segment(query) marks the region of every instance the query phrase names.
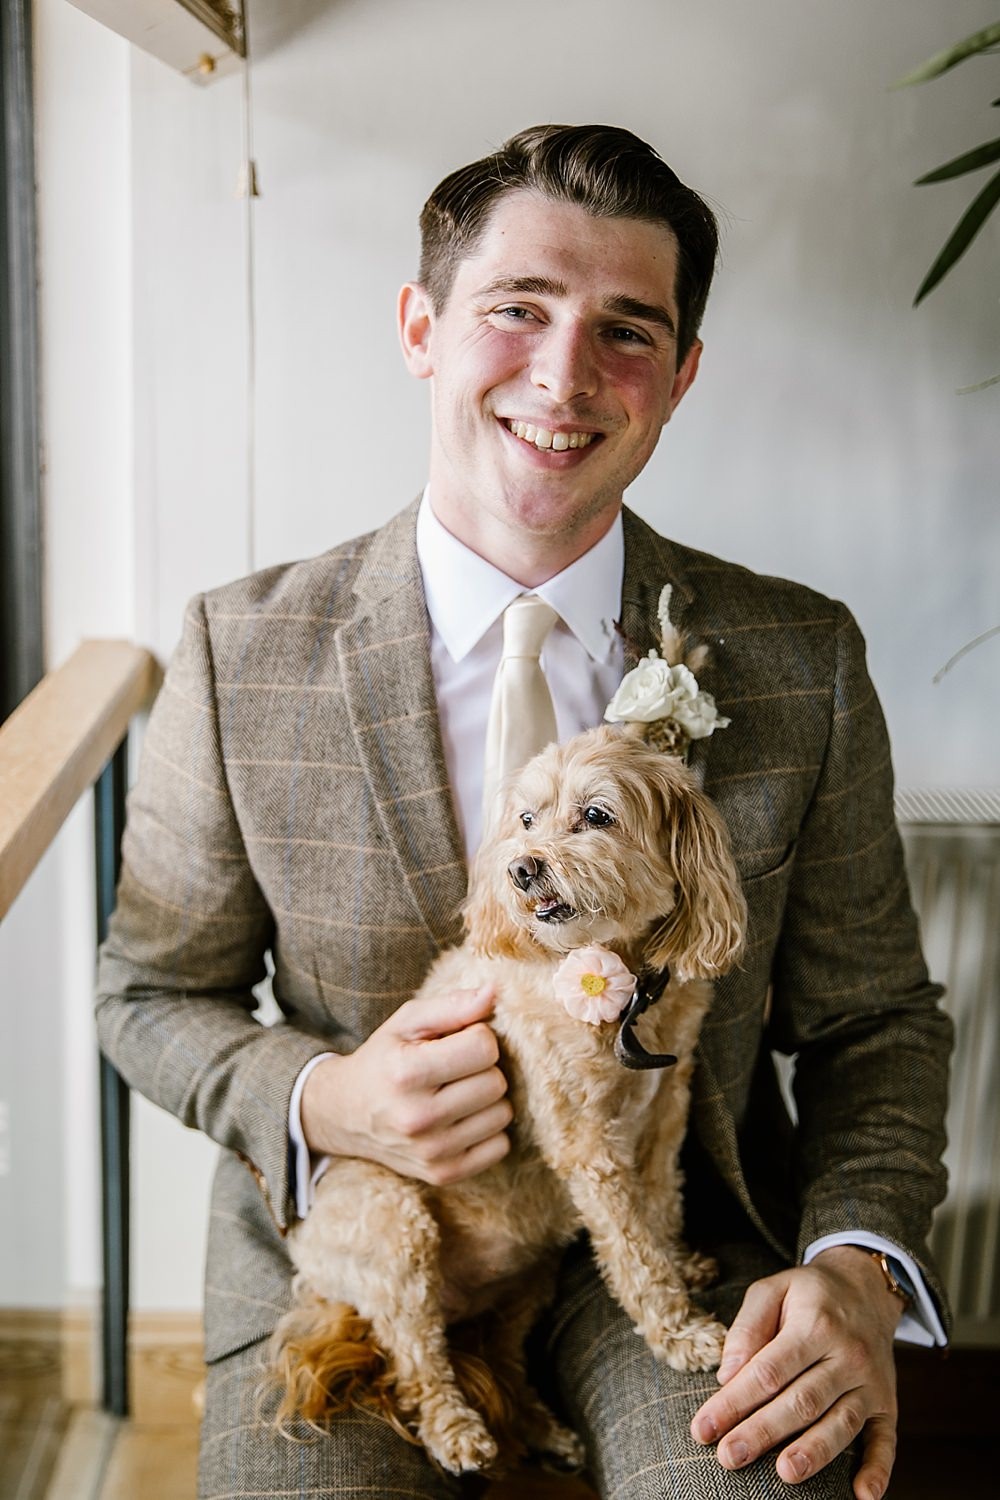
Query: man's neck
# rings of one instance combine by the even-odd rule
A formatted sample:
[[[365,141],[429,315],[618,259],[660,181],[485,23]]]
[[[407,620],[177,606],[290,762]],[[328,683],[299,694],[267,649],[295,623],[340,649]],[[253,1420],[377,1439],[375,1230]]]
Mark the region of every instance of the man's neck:
[[[434,501],[433,485],[429,496],[432,509],[440,524],[468,548],[526,589],[536,588],[566,569],[598,543],[611,529],[622,507],[591,519],[590,523],[555,535],[533,532],[526,528],[506,526],[488,517],[482,524],[468,525],[463,515],[441,514]]]

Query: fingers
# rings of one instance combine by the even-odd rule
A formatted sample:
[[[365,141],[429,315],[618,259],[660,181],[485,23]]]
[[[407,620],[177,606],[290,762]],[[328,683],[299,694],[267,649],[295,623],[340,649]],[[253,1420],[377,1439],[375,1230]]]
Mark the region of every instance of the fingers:
[[[385,1028],[404,1040],[417,1041],[443,1037],[460,1031],[474,1022],[486,1020],[492,1013],[496,999],[494,986],[484,985],[477,989],[458,990],[445,995],[410,1000],[404,1003],[385,1024]]]
[[[322,1062],[307,1079],[302,1098],[302,1125],[309,1145],[333,1154],[358,1156],[377,1161],[405,1175],[439,1185],[460,1180],[500,1160],[511,1148],[505,1133],[512,1117],[496,1036],[486,1021],[496,1001],[492,986],[407,1001],[353,1053]]]
[[[724,1384],[775,1337],[778,1331],[785,1288],[783,1280],[780,1276],[752,1284],[745,1294],[743,1303],[727,1334],[717,1377],[720,1384]]]
[[[896,1421],[894,1417],[887,1415],[872,1418],[866,1426],[865,1432],[862,1463],[855,1477],[854,1488],[856,1500],[881,1500],[887,1491],[896,1453]]]
[[[813,1363],[815,1355],[803,1348],[795,1327],[781,1329],[781,1316],[788,1287],[788,1273],[782,1273],[751,1285],[725,1340],[723,1356],[717,1377],[724,1388],[703,1404],[692,1423],[692,1432],[697,1441],[716,1442],[753,1412],[773,1399],[805,1367]]]
[[[697,1442],[716,1442],[719,1464],[728,1469],[739,1469],[785,1444],[776,1461],[778,1475],[785,1483],[796,1484],[818,1472],[864,1431],[864,1460],[855,1480],[855,1500],[881,1500],[887,1487],[895,1452],[896,1411],[892,1337],[894,1323],[872,1291],[864,1262],[848,1263],[848,1270],[797,1268],[751,1286],[727,1338],[719,1376],[721,1387],[695,1414],[691,1430]]]

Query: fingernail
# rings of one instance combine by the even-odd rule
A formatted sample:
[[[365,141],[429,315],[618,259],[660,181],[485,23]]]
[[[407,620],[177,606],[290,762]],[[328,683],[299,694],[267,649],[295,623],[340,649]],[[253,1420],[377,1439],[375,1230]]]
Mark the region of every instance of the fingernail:
[[[800,1480],[807,1474],[809,1467],[809,1462],[805,1455],[800,1452],[791,1452],[786,1455],[786,1461],[796,1480]]]
[[[694,1435],[697,1441],[707,1444],[715,1442],[718,1437],[718,1430],[714,1421],[709,1417],[702,1417],[697,1420],[694,1429]]]
[[[746,1443],[741,1440],[736,1440],[729,1445],[726,1454],[726,1458],[733,1468],[744,1466],[749,1461],[750,1452]]]

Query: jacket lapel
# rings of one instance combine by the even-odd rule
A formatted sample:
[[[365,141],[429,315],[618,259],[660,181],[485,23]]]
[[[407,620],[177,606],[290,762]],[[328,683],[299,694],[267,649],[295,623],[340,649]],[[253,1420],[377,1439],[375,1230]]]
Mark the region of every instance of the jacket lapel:
[[[460,906],[466,894],[467,872],[444,759],[430,659],[430,629],[415,546],[415,504],[375,534],[355,584],[357,607],[353,619],[336,632],[336,645],[346,705],[358,755],[370,785],[384,832],[397,856],[400,874],[428,931],[439,948],[461,939]]]
[[[697,674],[700,687],[714,696],[724,714],[727,700],[741,695],[740,663],[726,641],[725,619],[734,601],[700,594],[691,574],[689,552],[656,533],[629,510],[625,510],[625,570],[622,624],[628,669],[653,646],[659,647],[658,602],[664,583],[672,584],[671,619],[691,647],[704,643],[710,647],[708,662]],[[719,807],[728,824],[738,866],[742,866],[742,851],[754,845],[755,829],[747,827],[744,800],[732,797],[732,772],[744,774],[751,769],[748,741],[734,712],[733,726],[708,738],[692,742],[687,761],[698,780]]]

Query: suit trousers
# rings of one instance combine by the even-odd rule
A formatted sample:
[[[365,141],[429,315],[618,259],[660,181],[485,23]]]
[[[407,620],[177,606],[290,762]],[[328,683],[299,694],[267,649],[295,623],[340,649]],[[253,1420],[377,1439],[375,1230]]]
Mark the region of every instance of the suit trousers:
[[[850,1500],[854,1454],[843,1454],[817,1476],[792,1488],[778,1478],[773,1454],[735,1473],[720,1467],[713,1448],[696,1444],[688,1431],[694,1412],[717,1386],[713,1374],[682,1374],[653,1359],[623,1311],[607,1292],[583,1240],[566,1253],[557,1301],[532,1337],[532,1374],[549,1403],[582,1436],[587,1449],[587,1476],[603,1500],[794,1500]],[[199,1500],[235,1500],[239,1497],[356,1500],[457,1500],[484,1492],[481,1479],[455,1479],[436,1470],[420,1448],[405,1443],[383,1422],[359,1411],[341,1415],[320,1435],[301,1425],[289,1438],[276,1431],[272,1418],[278,1395],[262,1386],[267,1344],[258,1342],[209,1367],[201,1452]],[[720,1263],[721,1281],[695,1299],[731,1323],[748,1283],[782,1268],[774,1254],[757,1240],[711,1246]]]

